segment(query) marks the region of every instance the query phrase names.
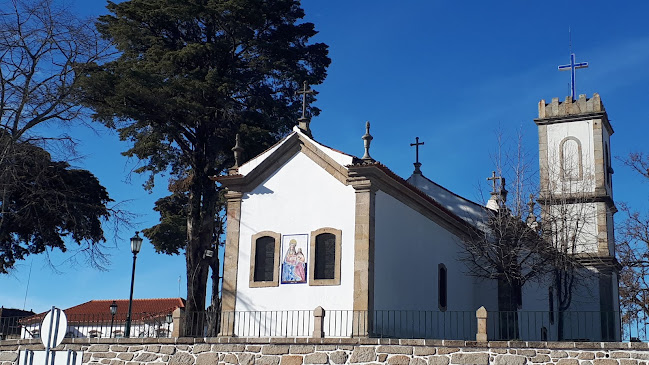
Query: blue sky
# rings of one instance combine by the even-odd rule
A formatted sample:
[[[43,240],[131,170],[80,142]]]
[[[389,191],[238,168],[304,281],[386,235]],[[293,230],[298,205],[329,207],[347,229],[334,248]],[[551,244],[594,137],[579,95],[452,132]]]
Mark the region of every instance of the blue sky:
[[[588,61],[591,67],[577,73],[577,94],[600,93],[615,132],[612,138],[612,155],[623,157],[632,151],[646,151],[646,137],[649,132],[649,67],[649,28],[646,24],[649,3],[598,1],[584,3],[513,1],[375,1],[307,0],[302,3],[310,20],[320,32],[315,40],[329,44],[332,61],[327,80],[314,88],[319,92],[317,105],[323,111],[312,123],[313,136],[324,144],[355,155],[362,155],[365,120],[372,122],[372,156],[403,177],[410,176],[415,151],[409,146],[418,135],[425,144],[420,151],[423,174],[466,198],[480,201],[480,189],[492,171],[497,129],[512,139],[521,130],[524,144],[535,164],[538,160],[536,118],[539,99],[565,98],[569,93],[570,73],[557,71],[557,65],[569,63],[568,29],[572,29],[572,47],[578,61]],[[122,232],[120,239],[108,241],[111,264],[107,271],[98,271],[85,265],[66,262],[70,254],[51,253],[50,258],[59,272],[48,267],[45,254],[20,263],[10,275],[0,276],[0,305],[44,311],[53,304],[64,308],[93,299],[128,298],[132,257],[128,239],[134,232]],[[129,173],[136,164],[119,154],[128,147],[116,135],[97,126],[95,130],[80,126],[66,130],[80,141],[79,152],[84,158],[74,163],[95,173],[116,201],[124,201],[129,210],[139,214],[136,226],[144,228],[156,223],[159,216],[152,210],[154,201],[165,194],[166,177],[159,177],[157,187],[151,195],[141,188],[144,178]],[[158,255],[146,239],[137,264],[135,298],[185,296],[185,257]],[[642,209],[647,209],[648,185],[614,159],[614,198]],[[78,13],[90,16],[105,13],[104,1],[69,3]],[[623,214],[617,214],[616,221],[621,223]]]

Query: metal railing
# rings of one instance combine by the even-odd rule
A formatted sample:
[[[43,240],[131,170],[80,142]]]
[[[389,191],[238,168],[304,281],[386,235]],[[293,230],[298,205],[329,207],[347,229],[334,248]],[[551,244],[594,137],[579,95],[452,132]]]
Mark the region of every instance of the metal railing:
[[[184,313],[176,323],[181,327],[174,331],[174,323],[168,322],[170,313],[138,313],[132,315],[131,337],[171,337],[173,331],[183,336],[194,337],[236,336],[243,337],[317,337],[316,328],[325,337],[359,337],[476,340],[477,329],[476,311],[377,310],[372,312],[345,310],[325,310],[323,317],[316,317],[313,310],[287,310],[283,311],[239,311],[218,313],[207,311]],[[649,321],[644,315],[615,312],[560,312],[537,311],[500,312],[488,312],[486,331],[488,340],[565,341],[649,341]],[[65,337],[97,338],[123,337],[126,322],[124,316],[100,315],[68,315],[68,330]],[[40,337],[40,316],[0,318],[0,339],[35,338]]]
[[[124,336],[126,325],[125,315],[119,314],[113,317],[109,314],[103,315],[84,315],[72,314],[67,316],[67,327],[66,338],[119,338]],[[131,324],[131,337],[171,337],[173,329],[173,323],[167,321],[168,313],[133,313]],[[12,317],[0,318],[0,339],[24,339],[39,338],[42,315],[27,317]]]

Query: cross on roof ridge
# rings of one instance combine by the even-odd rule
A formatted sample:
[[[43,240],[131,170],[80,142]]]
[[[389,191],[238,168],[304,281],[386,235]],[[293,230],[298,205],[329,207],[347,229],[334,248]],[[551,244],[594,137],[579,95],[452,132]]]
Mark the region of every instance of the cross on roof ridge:
[[[307,81],[303,81],[303,90],[299,90],[295,92],[297,93],[295,94],[302,95],[302,115],[301,119],[306,119],[306,108],[307,102],[306,98],[307,94],[314,94],[315,92],[314,90],[309,88]]]
[[[416,149],[416,161],[414,164],[415,168],[413,173],[417,174],[421,174],[421,172],[420,168],[421,164],[419,161],[419,146],[425,144],[425,142],[419,142],[419,137],[416,137],[416,141],[415,143],[411,143],[410,146],[414,146]]]

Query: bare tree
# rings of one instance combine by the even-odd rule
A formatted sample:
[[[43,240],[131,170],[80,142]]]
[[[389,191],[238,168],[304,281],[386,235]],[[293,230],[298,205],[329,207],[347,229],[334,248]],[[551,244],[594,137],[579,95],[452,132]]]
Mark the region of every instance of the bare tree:
[[[620,210],[625,214],[625,219],[619,226],[616,248],[618,253],[618,258],[622,267],[619,278],[620,284],[620,305],[623,312],[622,321],[627,324],[632,324],[640,318],[646,319],[649,315],[649,300],[648,296],[649,286],[649,230],[649,212],[641,212],[626,204],[620,204]],[[649,156],[639,152],[629,154],[627,158],[623,160],[624,164],[640,175],[645,179],[649,180]]]
[[[553,166],[546,166],[551,180],[544,185],[546,189],[539,189],[533,181],[533,173],[522,144],[522,138],[519,133],[516,147],[507,149],[502,133],[498,136],[498,150],[494,157],[496,170],[490,179],[493,183],[491,197],[486,206],[483,222],[477,222],[475,231],[464,242],[465,253],[461,258],[471,275],[481,278],[496,280],[498,284],[499,331],[503,338],[518,338],[518,310],[522,304],[522,289],[529,282],[551,284],[556,295],[559,313],[559,339],[563,330],[561,313],[570,307],[579,276],[587,273],[583,270],[584,245],[593,239],[588,230],[593,225],[594,213],[590,207],[588,197],[583,192],[589,182],[586,178],[574,183],[565,184],[553,180],[557,174],[572,171],[570,166],[564,166],[562,171],[553,171]],[[505,176],[510,177],[512,193],[506,190]]]
[[[100,221],[114,214],[106,205],[111,201],[106,191],[90,172],[71,168],[69,163],[52,159],[51,152],[60,151],[67,155],[74,155],[74,140],[67,135],[49,136],[42,135],[42,125],[60,125],[78,121],[82,111],[76,95],[79,65],[97,61],[107,53],[91,22],[81,20],[47,0],[30,1],[12,0],[0,3],[0,118],[0,273],[5,272],[26,255],[43,252],[48,247],[66,249],[62,237],[68,235],[77,243],[87,242],[86,250],[92,263],[101,266],[104,257],[97,252],[104,237]]]

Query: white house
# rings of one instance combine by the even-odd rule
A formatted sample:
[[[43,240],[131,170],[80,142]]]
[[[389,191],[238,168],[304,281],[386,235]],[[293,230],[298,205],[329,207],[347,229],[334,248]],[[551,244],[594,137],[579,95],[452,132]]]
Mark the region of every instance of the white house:
[[[126,298],[116,300],[92,300],[63,310],[67,318],[67,332],[64,337],[71,338],[124,338],[129,302]],[[177,309],[185,307],[185,300],[181,298],[154,298],[152,299],[134,299],[131,311],[131,337],[171,337],[174,326],[172,313]],[[22,327],[22,338],[41,338],[40,325],[47,312],[21,319]],[[115,309],[115,313],[110,312],[112,304]]]
[[[413,175],[405,180],[369,156],[369,122],[365,137],[365,156],[358,158],[323,145],[312,138],[306,117],[294,131],[263,153],[240,165],[239,145],[234,148],[237,162],[228,175],[214,178],[226,188],[228,218],[224,268],[222,334],[242,336],[310,336],[313,329],[313,309],[321,307],[325,309],[324,336],[377,336],[475,339],[475,310],[482,306],[494,314],[498,307],[498,286],[496,281],[472,278],[459,258],[463,252],[463,238],[475,227],[485,229],[488,208],[457,195],[423,176],[417,163]],[[569,201],[572,205],[588,204],[594,214],[585,229],[592,231],[578,242],[590,283],[577,294],[570,311],[593,310],[586,327],[578,332],[557,334],[556,305],[552,285],[525,285],[520,309],[519,334],[531,339],[614,339],[620,337],[617,298],[617,274],[613,249],[612,218],[615,208],[611,196],[609,137],[613,132],[599,97],[596,93],[593,98],[539,104],[539,130],[542,189],[539,199],[544,213],[556,208],[565,184],[589,186],[588,200]],[[561,171],[575,175],[551,176],[554,165],[566,166]],[[578,161],[581,170],[568,169],[568,162]],[[498,336],[496,326],[492,326],[492,336]],[[589,184],[576,184],[580,178]]]

